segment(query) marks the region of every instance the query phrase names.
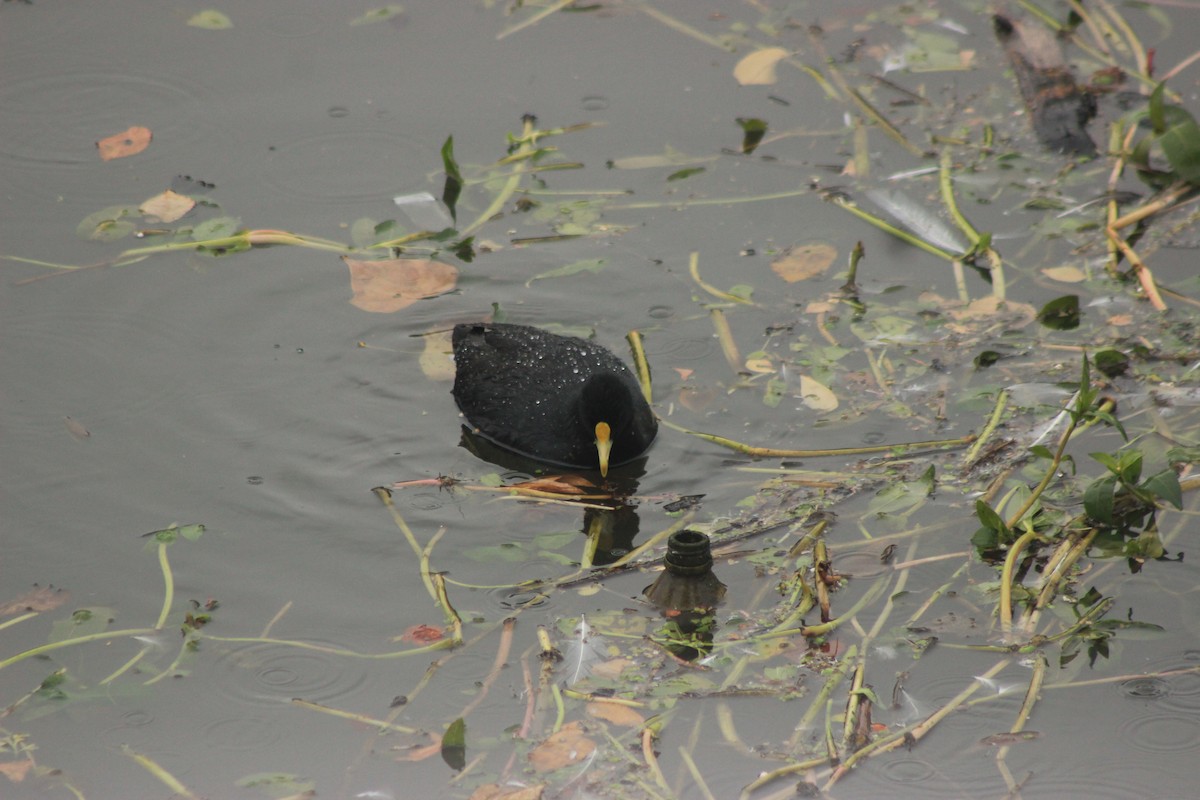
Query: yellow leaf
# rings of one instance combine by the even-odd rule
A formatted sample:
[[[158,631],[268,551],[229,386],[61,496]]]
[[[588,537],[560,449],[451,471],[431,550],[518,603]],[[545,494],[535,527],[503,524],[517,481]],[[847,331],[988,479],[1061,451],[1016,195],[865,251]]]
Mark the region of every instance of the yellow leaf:
[[[195,203],[189,196],[178,194],[171,190],[167,190],[147,200],[140,205],[139,210],[143,215],[150,217],[152,222],[171,223],[181,218],[194,208]]]
[[[733,72],[735,79],[741,85],[770,85],[776,83],[777,79],[776,66],[781,60],[789,56],[789,52],[783,48],[775,47],[768,47],[753,52],[742,58],[735,67]]]
[[[1086,274],[1080,268],[1072,266],[1061,266],[1043,269],[1042,274],[1052,280],[1067,283],[1083,282],[1086,278]]]
[[[754,358],[746,360],[745,365],[746,369],[752,373],[765,374],[773,373],[776,371],[769,358]]]
[[[827,387],[818,381],[808,376],[801,376],[800,383],[800,393],[803,404],[808,408],[818,411],[832,411],[839,407],[839,402],[835,394]]]
[[[452,356],[451,330],[444,330],[427,334],[423,337],[424,349],[419,359],[419,365],[424,375],[432,381],[452,381],[455,374],[455,367]]]

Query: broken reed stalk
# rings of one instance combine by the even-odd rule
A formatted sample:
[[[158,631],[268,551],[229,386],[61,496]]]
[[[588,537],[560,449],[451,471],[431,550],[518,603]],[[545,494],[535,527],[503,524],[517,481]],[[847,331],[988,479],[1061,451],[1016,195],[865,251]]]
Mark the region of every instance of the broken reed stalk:
[[[816,457],[858,455],[877,453],[890,453],[897,454],[907,450],[966,446],[975,441],[976,436],[972,434],[953,439],[924,441],[845,448],[806,450],[794,450],[753,446],[717,435],[691,430],[659,417],[660,423],[674,430],[703,439],[710,442],[746,455],[758,457],[805,458]]]

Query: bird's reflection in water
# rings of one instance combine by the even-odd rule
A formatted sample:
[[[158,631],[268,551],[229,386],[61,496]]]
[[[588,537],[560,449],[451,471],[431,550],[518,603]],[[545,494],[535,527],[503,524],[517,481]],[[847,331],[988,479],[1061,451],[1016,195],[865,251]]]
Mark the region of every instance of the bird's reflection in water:
[[[608,506],[602,509],[585,505],[581,530],[584,535],[596,538],[591,565],[602,566],[614,562],[634,548],[640,522],[636,506],[627,499],[635,496],[639,485],[639,480],[645,473],[646,458],[640,458],[610,469],[607,478],[602,479],[597,470],[575,470],[549,465],[508,450],[473,432],[470,427],[463,425],[461,446],[479,458],[492,463],[504,470],[536,476],[564,473],[583,476],[597,484],[597,494],[605,494],[607,499],[585,501],[591,504]],[[569,495],[563,495],[564,500],[574,499]]]

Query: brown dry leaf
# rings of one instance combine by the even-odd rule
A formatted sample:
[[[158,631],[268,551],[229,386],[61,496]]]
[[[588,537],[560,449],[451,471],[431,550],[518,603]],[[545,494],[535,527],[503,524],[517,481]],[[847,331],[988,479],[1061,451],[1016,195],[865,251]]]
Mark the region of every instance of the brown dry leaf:
[[[589,757],[596,748],[596,743],[587,737],[580,722],[575,721],[565,725],[557,732],[535,747],[528,755],[531,766],[538,772],[548,772],[582,762]]]
[[[470,795],[469,800],[541,800],[545,788],[544,784],[522,787],[502,786],[493,783],[480,786]]]
[[[592,493],[598,491],[597,487],[585,477],[578,475],[552,475],[513,484],[507,487],[553,494],[572,495],[579,495]]]
[[[630,707],[617,703],[602,701],[595,701],[586,704],[586,712],[592,717],[610,722],[616,725],[627,727],[641,727],[645,721],[642,715]]]
[[[34,764],[32,760],[25,759],[18,761],[12,761],[0,762],[0,773],[6,776],[10,782],[19,783],[23,781]]]
[[[450,330],[446,329],[429,333],[424,336],[424,348],[419,360],[420,367],[425,376],[431,380],[438,381],[452,381],[455,375],[455,366],[452,356],[453,351]]]
[[[31,590],[6,603],[0,605],[0,617],[30,612],[43,612],[56,609],[70,601],[71,596],[70,592],[50,587],[36,587]]]
[[[803,404],[808,408],[819,411],[833,411],[839,406],[839,402],[835,394],[827,387],[818,381],[808,376],[801,376],[800,383],[800,394]]]
[[[1043,269],[1042,274],[1048,278],[1057,281],[1067,283],[1075,283],[1085,281],[1086,275],[1082,269],[1072,266],[1060,266]]]
[[[742,58],[735,67],[733,72],[735,79],[741,85],[770,85],[777,82],[776,65],[790,54],[787,50],[777,47],[768,47],[753,52]]]
[[[419,300],[440,295],[453,290],[456,286],[458,271],[454,266],[429,259],[406,259],[360,260],[342,256],[350,271],[353,296],[351,303],[362,310],[377,313],[390,313],[404,308]]]
[[[971,301],[966,307],[955,308],[951,307],[946,309],[947,316],[956,321],[963,322],[984,320],[1013,319],[1015,324],[1024,325],[1036,319],[1037,312],[1032,305],[997,298],[993,294]]]
[[[100,157],[106,161],[135,155],[146,149],[152,140],[152,132],[147,128],[139,126],[134,126],[121,133],[106,137],[97,142]]]
[[[770,264],[772,269],[784,281],[792,283],[818,276],[824,273],[836,259],[837,251],[833,245],[827,243],[819,242],[790,247]]]
[[[168,189],[160,194],[146,200],[139,207],[140,212],[150,218],[151,222],[171,223],[181,218],[194,208],[196,202],[191,198]]]

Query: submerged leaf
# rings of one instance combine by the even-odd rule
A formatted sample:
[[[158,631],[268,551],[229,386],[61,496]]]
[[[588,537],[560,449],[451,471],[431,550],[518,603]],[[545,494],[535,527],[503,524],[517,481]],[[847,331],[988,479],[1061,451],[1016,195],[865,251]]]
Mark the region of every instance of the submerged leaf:
[[[53,610],[61,606],[70,600],[71,596],[70,592],[49,587],[35,587],[6,603],[0,604],[0,617],[29,612],[41,612]]]
[[[1053,330],[1072,330],[1078,327],[1080,322],[1079,296],[1067,295],[1048,302],[1038,313],[1038,320],[1046,327]]]
[[[785,282],[792,283],[816,277],[824,273],[834,261],[837,255],[836,247],[830,243],[819,242],[809,244],[795,245],[787,249],[777,258],[771,262],[771,269]]]
[[[597,273],[604,267],[605,259],[585,259],[535,275],[526,282],[525,286],[528,287],[535,281],[543,279],[565,277],[583,273]]]
[[[398,4],[390,4],[385,6],[369,10],[361,15],[351,20],[349,24],[352,26],[359,26],[387,20],[399,15],[403,13],[403,7]]]
[[[351,303],[362,310],[377,313],[390,313],[404,308],[419,300],[437,296],[453,290],[457,284],[458,271],[454,266],[429,259],[408,259],[362,260],[345,257],[341,258],[350,270],[353,295]]]

